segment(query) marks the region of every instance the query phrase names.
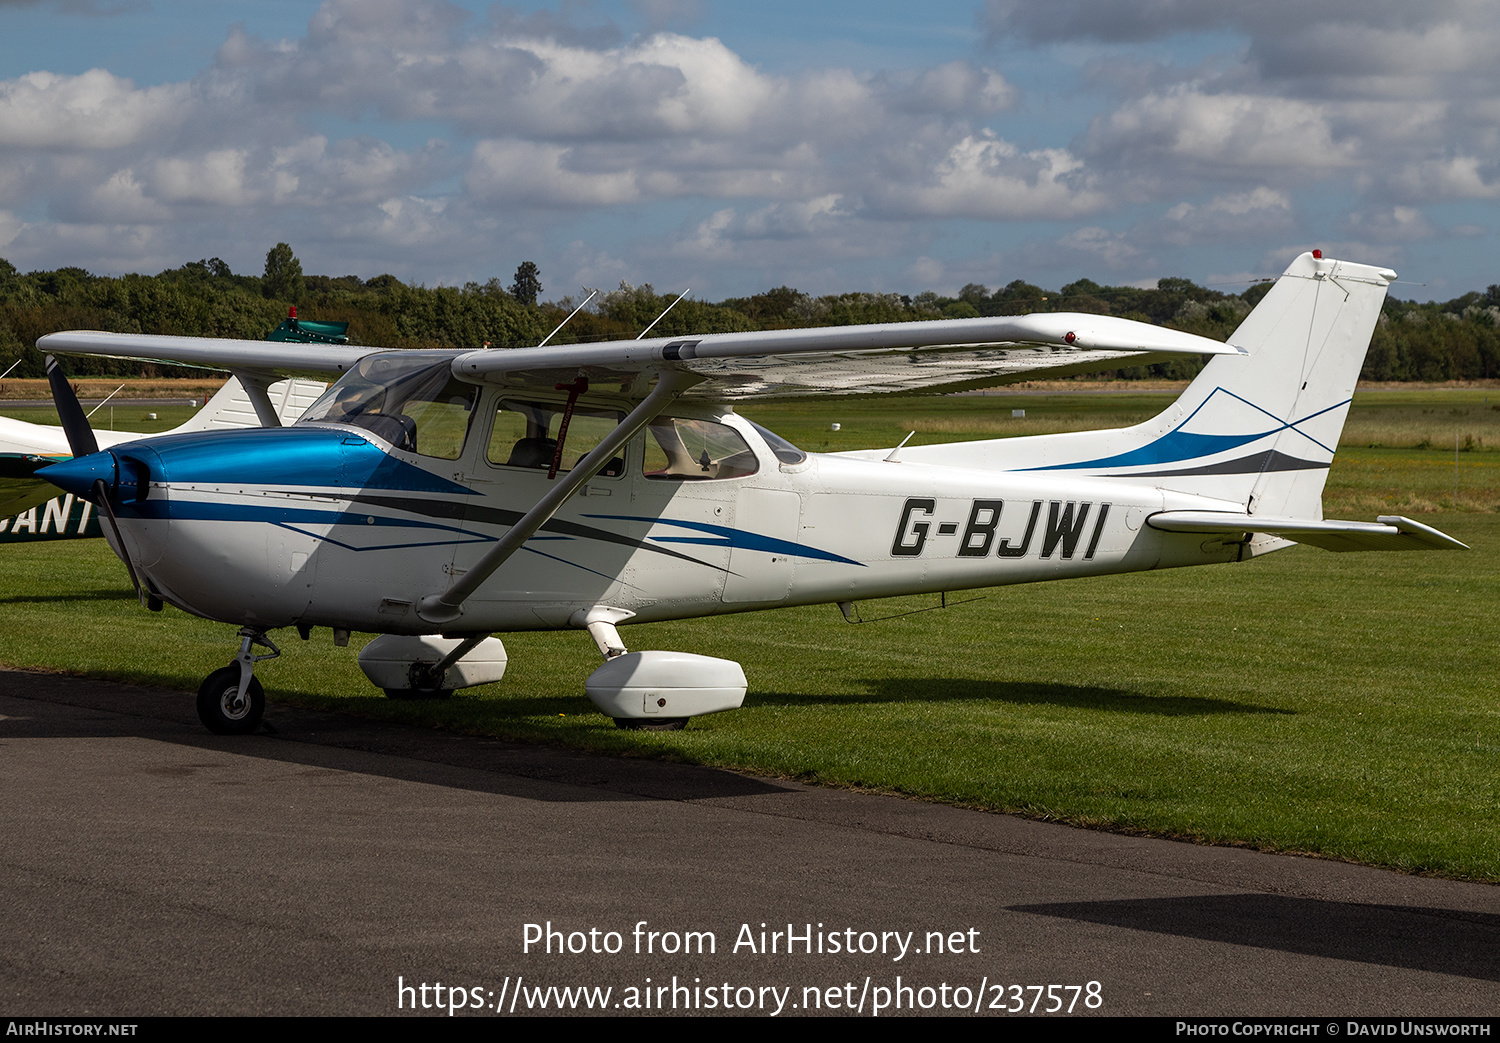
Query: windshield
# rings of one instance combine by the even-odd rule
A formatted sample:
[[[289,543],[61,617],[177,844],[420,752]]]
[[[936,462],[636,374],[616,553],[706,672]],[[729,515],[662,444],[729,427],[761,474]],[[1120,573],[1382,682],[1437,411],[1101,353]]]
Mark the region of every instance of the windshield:
[[[455,380],[451,374],[451,356],[424,352],[374,355],[364,359],[320,397],[296,423],[300,424],[326,422],[349,424],[366,429],[400,450],[446,459],[458,458],[478,394],[477,386]]]
[[[790,465],[800,464],[807,459],[807,454],[788,440],[753,421],[749,421],[751,425],[762,437],[780,463]]]

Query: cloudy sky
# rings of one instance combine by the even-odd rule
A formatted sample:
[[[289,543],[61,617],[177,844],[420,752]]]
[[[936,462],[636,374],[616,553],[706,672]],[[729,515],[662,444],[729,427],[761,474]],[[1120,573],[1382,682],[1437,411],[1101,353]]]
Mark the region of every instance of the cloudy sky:
[[[1500,4],[1488,0],[1020,0],[978,2],[645,0],[523,0],[510,4],[434,0],[0,0],[0,255],[24,270],[74,265],[98,272],[156,271],[210,255],[257,275],[272,244],[289,241],[308,272],[450,284],[510,277],[520,260],[536,261],[548,297],[626,280],[718,299],[787,284],[815,293],[860,289],[912,293],[1010,281],[1146,283],[1170,274],[1236,290],[1309,248],[1399,269],[1398,296],[1445,299],[1499,282]]]

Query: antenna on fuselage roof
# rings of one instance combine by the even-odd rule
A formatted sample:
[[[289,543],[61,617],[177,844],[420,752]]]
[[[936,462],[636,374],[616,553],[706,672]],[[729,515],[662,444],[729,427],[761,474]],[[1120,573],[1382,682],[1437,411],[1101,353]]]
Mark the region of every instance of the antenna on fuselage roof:
[[[690,289],[684,291],[681,295],[664,309],[662,313],[634,339],[641,339],[657,324],[664,318],[666,314],[691,292]]]
[[[599,293],[599,289],[594,289],[585,300],[581,303],[545,338],[537,345],[539,347],[544,346],[558,332]]]

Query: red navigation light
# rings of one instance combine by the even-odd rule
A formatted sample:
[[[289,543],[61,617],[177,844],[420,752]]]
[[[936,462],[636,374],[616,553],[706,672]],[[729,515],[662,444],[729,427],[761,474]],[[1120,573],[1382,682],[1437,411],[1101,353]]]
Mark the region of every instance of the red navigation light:
[[[1066,343],[1070,345],[1074,344],[1077,338],[1076,333],[1070,330],[1063,338]]]
[[[1313,257],[1316,259],[1322,259],[1323,255],[1321,249],[1314,249],[1312,252]]]
[[[289,309],[289,313],[288,318],[294,320],[297,318],[296,310],[296,306],[292,305]]]

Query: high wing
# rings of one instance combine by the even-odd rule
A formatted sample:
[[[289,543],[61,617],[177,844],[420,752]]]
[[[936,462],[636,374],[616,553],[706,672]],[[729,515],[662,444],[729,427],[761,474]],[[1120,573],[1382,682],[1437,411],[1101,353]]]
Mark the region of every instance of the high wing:
[[[46,335],[37,341],[37,348],[45,353],[85,355],[234,371],[241,370],[282,376],[304,374],[332,375],[344,373],[363,357],[381,349],[342,345],[285,343],[231,339],[112,333],[96,331],[70,331]]]
[[[453,359],[453,374],[466,381],[521,387],[549,387],[582,374],[601,385],[616,384],[627,397],[645,397],[651,375],[670,370],[691,374],[699,380],[686,396],[722,399],[798,397],[815,394],[938,393],[1152,362],[1183,355],[1247,354],[1244,349],[1187,333],[1115,317],[1073,313],[1048,314],[723,334],[464,352]],[[37,343],[43,351],[142,359],[260,374],[343,373],[374,348],[276,343],[84,332],[50,334]]]
[[[724,334],[464,353],[453,361],[453,372],[461,378],[505,385],[550,384],[581,372],[604,383],[617,378],[623,387],[644,372],[666,368],[688,372],[702,380],[684,396],[722,399],[799,397],[816,394],[941,393],[1150,362],[1181,355],[1244,354],[1242,349],[1190,334],[1114,317],[1072,313],[1046,314]]]

